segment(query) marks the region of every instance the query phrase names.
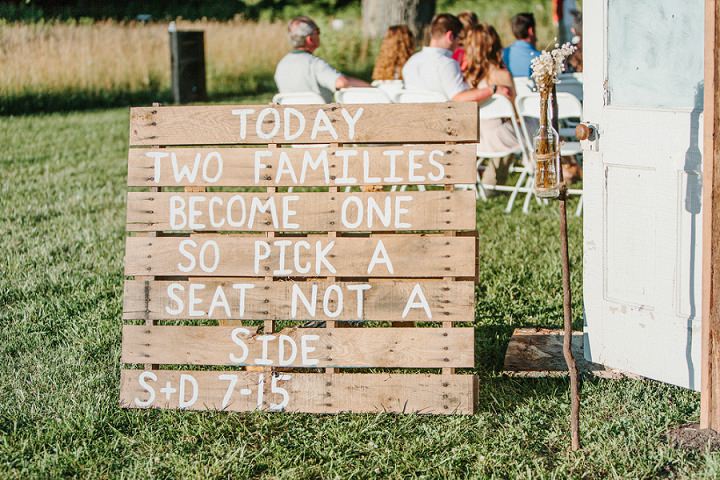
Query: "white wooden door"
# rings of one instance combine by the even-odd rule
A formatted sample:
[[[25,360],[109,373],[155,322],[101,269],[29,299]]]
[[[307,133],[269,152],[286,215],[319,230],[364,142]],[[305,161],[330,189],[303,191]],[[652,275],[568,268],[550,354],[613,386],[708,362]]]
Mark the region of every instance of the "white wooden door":
[[[703,0],[591,0],[583,2],[584,32],[584,120],[599,127],[598,141],[584,145],[584,263],[585,353],[588,360],[662,381],[698,390],[700,385],[701,241],[701,135],[703,96]]]

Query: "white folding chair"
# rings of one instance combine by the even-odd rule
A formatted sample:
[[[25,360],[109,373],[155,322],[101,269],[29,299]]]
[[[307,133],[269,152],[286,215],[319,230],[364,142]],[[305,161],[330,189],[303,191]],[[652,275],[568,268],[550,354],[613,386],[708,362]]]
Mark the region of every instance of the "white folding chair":
[[[384,91],[388,96],[392,100],[397,92],[404,88],[404,82],[401,80],[376,80],[371,83],[372,86],[380,89]]]
[[[530,77],[514,77],[513,80],[515,88],[516,94],[516,98],[528,96],[536,93],[535,85],[533,81]]]
[[[509,213],[519,190],[526,181],[530,166],[529,156],[526,146],[526,141],[520,128],[513,105],[507,97],[495,94],[479,107],[479,120],[509,120],[519,144],[515,147],[499,151],[483,151],[478,144],[477,157],[478,170],[484,159],[502,158],[512,155],[520,155],[521,167],[511,167],[511,172],[519,172],[520,176],[514,185],[487,185],[482,183],[479,171],[477,177],[476,193],[478,197],[486,200],[485,190],[505,191],[512,192],[505,211]],[[481,138],[483,133],[481,128],[480,133]]]
[[[314,92],[295,92],[291,93],[279,93],[274,96],[271,103],[282,105],[291,105],[314,104],[324,104],[326,103],[322,96]]]
[[[387,93],[378,88],[370,87],[368,88],[347,88],[336,91],[334,96],[336,103],[349,104],[387,104],[392,103],[390,98]]]
[[[403,89],[398,91],[393,98],[393,102],[398,103],[439,103],[448,101],[444,94],[432,91]]]
[[[582,117],[582,104],[575,95],[567,92],[557,92],[558,114],[558,122],[564,122],[571,121],[576,125]],[[582,152],[582,149],[579,141],[574,140],[564,142],[561,147],[561,155],[566,156],[574,156]],[[560,137],[569,138],[575,139],[575,131],[574,127],[561,127]]]
[[[563,73],[558,76],[559,83],[556,86],[557,93],[568,93],[576,97],[581,103],[583,100],[583,80],[582,73]]]

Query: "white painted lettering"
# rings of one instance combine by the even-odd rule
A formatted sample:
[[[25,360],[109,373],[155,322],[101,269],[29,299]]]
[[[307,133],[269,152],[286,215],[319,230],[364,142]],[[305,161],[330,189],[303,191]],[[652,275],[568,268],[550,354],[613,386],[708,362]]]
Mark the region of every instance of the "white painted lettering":
[[[385,264],[387,269],[388,273],[394,274],[393,266],[386,249],[383,244],[382,240],[378,240],[376,245],[370,262],[368,268],[368,274],[372,273],[376,265]]]
[[[330,185],[330,177],[327,153],[327,150],[323,149],[319,151],[315,160],[312,157],[312,152],[308,150],[304,152],[300,178],[300,184],[305,183],[308,168],[316,170],[322,166],[323,170],[325,185]]]
[[[284,136],[285,140],[294,140],[298,138],[303,132],[305,128],[305,118],[300,111],[294,108],[288,107],[284,107],[283,115],[284,125]],[[295,132],[291,132],[291,116],[298,120],[298,126]]]
[[[425,152],[422,150],[410,150],[408,154],[408,180],[411,182],[421,182],[425,180],[425,177],[421,175],[416,175],[416,171],[422,168],[422,165],[416,162],[415,157],[422,156]]]
[[[403,311],[402,318],[406,318],[410,310],[416,308],[422,308],[425,312],[429,321],[432,319],[432,314],[428,303],[420,284],[415,284],[406,304]]]
[[[317,114],[314,121],[311,132],[311,139],[313,140],[317,139],[319,132],[325,132],[329,133],[334,140],[338,140],[338,135],[329,118],[326,113],[323,109],[318,109]]]
[[[290,337],[286,335],[279,335],[278,342],[278,364],[281,366],[287,366],[292,365],[296,358],[297,354],[297,346],[294,340]],[[290,353],[286,358],[285,354],[286,350],[285,346],[289,345],[290,349]]]
[[[194,283],[190,284],[188,294],[188,316],[193,317],[200,317],[206,315],[205,311],[201,309],[196,311],[195,306],[201,303],[202,299],[196,296],[197,291],[205,289],[205,284]]]
[[[245,309],[246,291],[255,287],[253,284],[233,283],[232,288],[239,291],[238,317],[243,318],[245,315]]]
[[[336,285],[330,285],[326,290],[323,299],[323,311],[325,315],[329,318],[335,318],[339,316],[342,312],[343,306],[343,295],[342,291],[340,287]],[[330,308],[330,304],[332,303],[331,295],[334,291],[337,297],[335,309],[333,312]]]
[[[281,126],[280,123],[280,115],[276,108],[269,107],[261,110],[256,121],[256,132],[258,137],[262,139],[270,139],[276,136]],[[272,128],[269,132],[263,130],[264,123],[270,123],[265,121],[265,118],[269,115],[273,117]]]
[[[364,111],[364,107],[359,107],[356,111],[354,115],[352,115],[344,108],[341,109],[341,113],[343,117],[347,123],[348,127],[348,136],[350,140],[355,139],[355,133],[356,125],[362,115]]]
[[[147,383],[147,379],[157,382],[157,375],[150,371],[145,371],[139,375],[138,380],[139,385],[148,393],[148,398],[145,400],[141,400],[137,397],[134,399],[135,405],[142,408],[151,406],[154,402],[156,397],[156,393],[154,388],[149,384]]]
[[[208,318],[215,318],[215,312],[214,314],[216,308],[222,308],[224,311],[227,318],[231,318],[230,306],[227,299],[223,289],[221,286],[217,286],[214,294],[212,299],[210,307],[208,311]]]
[[[144,156],[154,159],[154,182],[159,183],[161,179],[161,159],[169,156],[168,152],[146,152]]]
[[[256,111],[253,109],[249,109],[245,108],[243,109],[233,109],[231,112],[232,115],[240,117],[240,124],[239,133],[240,139],[244,140],[247,136],[247,117]]]
[[[428,159],[430,164],[437,168],[438,173],[436,174],[429,172],[427,176],[429,180],[434,181],[438,181],[442,180],[445,176],[445,168],[443,164],[435,159],[436,156],[442,157],[444,156],[444,152],[440,150],[432,150],[429,154]]]
[[[239,346],[242,352],[239,357],[232,353],[229,354],[230,361],[234,364],[241,364],[245,362],[249,354],[249,349],[244,341],[239,335],[249,336],[250,332],[247,328],[238,327],[231,330],[231,340],[238,346]]]
[[[318,289],[317,284],[313,283],[311,287],[311,298],[309,299],[305,296],[301,288],[297,283],[293,283],[291,294],[291,318],[295,319],[299,316],[297,315],[298,305],[298,298],[302,301],[308,316],[311,318],[316,318],[317,295]]]
[[[347,286],[348,291],[356,291],[356,300],[357,306],[356,308],[357,320],[363,320],[365,316],[364,313],[364,291],[371,289],[371,285],[367,284],[352,284]]]
[[[261,335],[256,337],[256,340],[261,342],[262,346],[261,353],[261,358],[256,358],[253,362],[257,365],[272,365],[273,361],[268,357],[269,353],[268,343],[276,338],[274,335]]]
[[[197,400],[199,392],[199,388],[197,380],[191,375],[187,374],[181,374],[180,377],[178,399],[178,407],[181,409],[185,409],[191,407]],[[192,387],[192,393],[189,399],[185,400],[186,388],[186,384],[189,383]]]
[[[184,308],[184,303],[181,297],[176,294],[176,291],[184,292],[184,287],[178,283],[170,283],[167,287],[167,294],[171,302],[175,302],[175,307],[171,308],[170,305],[166,305],[165,308],[166,313],[170,315],[180,315]]]
[[[316,359],[309,359],[308,354],[313,352],[317,349],[307,343],[319,340],[319,335],[301,335],[301,361],[304,366],[313,366],[318,364],[320,362]]]

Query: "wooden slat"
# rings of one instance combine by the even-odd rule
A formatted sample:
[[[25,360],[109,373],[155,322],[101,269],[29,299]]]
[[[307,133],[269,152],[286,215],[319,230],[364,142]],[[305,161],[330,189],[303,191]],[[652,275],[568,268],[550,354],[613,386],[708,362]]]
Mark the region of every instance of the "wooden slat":
[[[470,328],[358,328],[348,329],[288,328],[274,334],[274,339],[265,342],[262,335],[256,335],[254,327],[192,326],[166,326],[124,325],[122,339],[122,362],[132,364],[145,363],[197,365],[257,365],[299,367],[369,368],[374,367],[413,368],[470,367],[474,366],[474,330]],[[284,340],[284,364],[279,359],[278,346],[283,335]],[[292,358],[292,344],[296,345],[296,356]],[[243,344],[247,347],[247,355],[243,356]],[[245,328],[247,332],[233,330],[237,328]],[[262,355],[266,347],[268,354]]]
[[[393,320],[471,322],[474,314],[474,282],[417,281],[370,281],[366,283],[317,281],[295,282],[290,281],[274,282],[238,280],[188,282],[154,281],[146,285],[144,281],[130,280],[125,281],[123,318],[127,320],[138,320],[148,318],[158,320],[172,320],[196,318],[227,320],[284,320],[293,319],[292,305],[294,297],[296,306],[296,319],[308,320],[389,321]],[[324,313],[323,302],[325,296],[337,302],[338,295],[334,286],[339,287],[342,297],[343,307],[339,314],[331,317]],[[429,319],[424,307],[418,306],[409,309],[405,318],[403,313],[410,300],[415,305],[425,297],[431,315]],[[312,290],[316,290],[315,315],[310,314],[303,302],[306,298],[309,303],[313,297]],[[190,316],[190,302],[192,298],[193,303],[192,312]],[[243,311],[241,315],[240,306],[241,297]],[[303,297],[294,292],[299,290]]]
[[[389,105],[342,105],[332,104],[319,106],[303,105],[292,106],[242,105],[187,106],[167,107],[131,107],[129,140],[131,146],[164,145],[186,145],[324,143],[334,142],[347,143],[387,142],[408,143],[458,141],[476,142],[478,138],[478,123],[477,104],[470,102],[450,102],[446,103]],[[305,118],[305,128],[299,135],[295,135],[299,121],[294,119],[288,132],[285,128],[285,115],[294,111]],[[246,129],[242,131],[242,114],[247,111],[254,111],[246,116]],[[318,126],[327,128],[317,130],[314,138],[312,132],[318,118]],[[265,138],[260,138],[256,126],[259,122]],[[273,112],[278,112],[280,123],[277,129]],[[347,118],[355,119],[353,135]],[[266,111],[267,115],[260,119],[261,111]]]
[[[704,109],[703,141],[702,238],[702,311],[700,427],[720,431],[720,256],[720,57],[720,0],[705,0]]]
[[[446,145],[421,145],[375,147],[311,148],[287,148],[271,150],[267,148],[239,148],[227,147],[207,148],[189,147],[153,149],[131,147],[128,154],[128,186],[321,186],[423,184],[435,184],[448,183],[469,184],[475,183],[476,146],[472,144],[446,146]],[[256,154],[258,159],[258,166],[256,171]],[[410,171],[412,156],[412,176]]]
[[[330,249],[331,242],[328,238],[286,239],[277,239],[273,241],[291,241],[287,248],[285,268],[292,271],[281,276],[314,277],[318,276],[359,277],[473,277],[475,272],[475,239],[471,237],[437,237],[406,234],[367,238],[337,238]],[[269,272],[275,276],[279,276],[280,247],[272,245],[267,259],[258,261],[258,271],[255,270],[255,247],[261,253],[265,252],[263,245],[268,239],[242,237],[227,235],[204,235],[200,238],[191,239],[175,237],[145,238],[132,236],[126,239],[125,275],[204,276],[265,276]],[[308,261],[311,270],[306,273],[298,272],[295,268],[292,252],[296,249],[295,245],[300,241],[309,243],[309,250],[299,249],[299,265],[302,269]],[[393,266],[392,273],[385,263],[375,263],[373,270],[369,273],[369,266],[375,252],[380,252],[383,246]],[[315,259],[317,250],[328,250],[322,257],[332,265],[336,273],[331,272],[325,264]],[[179,249],[182,243],[184,251],[192,254],[196,260],[194,265]],[[215,258],[214,244],[217,248],[220,258]],[[204,249],[205,264],[199,260]],[[188,267],[189,272],[181,270],[179,266]],[[383,254],[377,253],[376,258],[384,258]]]
[[[275,379],[275,392],[272,391],[272,383],[264,386],[259,408],[296,412],[319,413],[337,413],[350,411],[358,413],[381,413],[474,414],[474,395],[478,378],[473,375],[458,375],[446,376],[423,374],[320,374],[285,373]],[[154,390],[155,398],[151,404],[141,407],[149,398],[149,391],[137,381],[144,371],[123,369],[121,373],[120,405],[126,408],[178,408],[180,378],[184,375],[184,394],[185,408],[193,410],[249,411],[258,408],[258,375],[265,374],[237,371],[189,371],[161,370],[152,372],[156,379],[144,378],[144,382]],[[288,393],[287,405],[280,407],[284,400],[280,387]],[[197,383],[197,398],[190,404],[194,392],[192,380]],[[228,397],[228,388],[234,380],[234,385]],[[159,390],[169,387],[164,393]]]
[[[292,232],[361,231],[475,230],[475,194],[471,191],[427,191],[423,192],[364,192],[342,193],[320,192],[292,193],[235,192],[195,193],[171,192],[158,193],[148,192],[129,192],[127,203],[127,231],[134,231],[283,231]]]

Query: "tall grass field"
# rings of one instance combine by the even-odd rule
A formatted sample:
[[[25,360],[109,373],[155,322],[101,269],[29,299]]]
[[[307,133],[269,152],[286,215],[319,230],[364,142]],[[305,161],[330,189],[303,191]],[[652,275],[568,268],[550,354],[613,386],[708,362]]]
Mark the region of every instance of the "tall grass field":
[[[121,410],[118,405],[119,388],[128,120],[127,108],[87,112],[6,117],[2,121],[3,147],[0,151],[0,232],[0,423],[0,478],[320,478],[719,478],[720,454],[691,452],[671,447],[664,437],[667,429],[699,418],[699,397],[696,393],[651,381],[586,378],[582,385],[582,452],[570,452],[568,380],[561,378],[527,379],[505,377],[500,373],[506,344],[515,326],[560,327],[562,314],[557,205],[541,207],[533,203],[530,215],[503,213],[506,196],[477,204],[481,264],[474,324],[477,337],[475,371],[481,381],[478,412],[471,416],[452,416],[343,414],[331,415]],[[582,220],[570,218],[570,236],[576,329],[582,325]]]
[[[4,21],[0,18],[0,95],[0,114],[59,111],[112,105],[147,104],[154,101],[166,102],[170,100],[170,62],[168,21],[145,23],[133,21],[52,20],[29,23]],[[278,61],[288,50],[285,21],[248,22],[239,18],[231,21],[204,20],[192,21],[176,20],[177,29],[204,31],[208,95],[211,100],[235,98],[253,94],[274,92],[276,88],[272,76]],[[316,53],[340,70],[369,80],[380,41],[363,39],[357,10],[338,13],[343,28],[332,28],[331,17],[321,16],[317,18],[322,30],[322,45]],[[506,45],[513,40],[509,22],[512,15],[520,11],[531,11],[536,15],[541,48],[553,40],[550,2],[540,3],[529,0],[488,0],[483,2],[439,2],[438,11],[458,12],[467,9],[478,12],[480,20],[496,25]]]

